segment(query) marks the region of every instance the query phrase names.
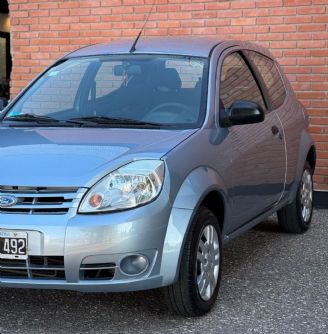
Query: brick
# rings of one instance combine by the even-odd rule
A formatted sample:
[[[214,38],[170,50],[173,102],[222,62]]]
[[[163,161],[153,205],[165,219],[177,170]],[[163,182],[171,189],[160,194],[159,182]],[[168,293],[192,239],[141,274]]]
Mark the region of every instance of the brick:
[[[312,38],[315,40],[319,39],[323,39],[327,40],[328,38],[328,32],[324,32],[316,33],[318,32],[313,32],[312,34]]]
[[[160,12],[179,12],[180,10],[180,6],[178,5],[166,5],[162,6],[157,6],[157,11]]]
[[[242,27],[240,26],[227,26],[225,27],[218,27],[217,31],[219,35],[223,34],[222,35],[234,34],[238,34],[242,33]]]
[[[255,2],[251,1],[232,1],[231,4],[231,8],[234,9],[238,9],[251,8],[255,8],[256,4]]]
[[[282,7],[279,7],[275,8],[270,8],[269,15],[272,16],[287,16],[296,15],[297,11],[297,9],[296,8]]]
[[[292,25],[273,25],[271,26],[270,27],[270,32],[274,33],[277,32],[295,32],[296,30],[296,26]]]
[[[36,5],[40,9],[51,9],[58,8],[59,6],[59,4],[55,2],[48,2],[44,3],[40,3],[39,5]],[[32,4],[30,5],[34,5],[35,4]],[[20,9],[22,9],[21,6]]]
[[[311,0],[284,0],[284,6],[300,6],[311,5]]]
[[[181,27],[203,27],[205,24],[205,20],[195,19],[191,20],[182,20],[181,23]]]
[[[324,65],[325,63],[325,59],[323,58],[319,58],[313,57],[311,58],[298,58],[297,61],[298,65]]]
[[[85,15],[89,15],[90,13],[90,9],[86,8],[74,8],[69,10],[71,16],[72,15],[76,15],[80,16]]]
[[[48,16],[49,16],[49,10],[33,10],[29,12],[29,15],[33,17]]]
[[[270,33],[266,34],[260,33],[262,34],[258,34],[257,39],[260,41],[272,41],[283,40],[284,38],[284,34],[280,33]]]
[[[269,17],[261,17],[257,18],[257,24],[270,24],[268,25],[282,24],[283,22],[283,18],[281,17],[267,16]]]
[[[300,48],[306,48],[304,49],[313,48],[324,48],[326,45],[326,41],[322,40],[318,40],[312,41],[309,40],[305,41],[298,41],[297,43],[297,47]]]
[[[81,23],[95,23],[100,22],[101,18],[98,16],[93,16],[89,15],[91,16],[84,16],[80,17],[78,21],[77,22],[79,21]],[[68,23],[72,23],[74,22],[70,22]]]
[[[95,0],[91,1],[84,0],[79,2],[79,7],[81,8],[88,7],[92,8],[99,7],[100,5],[100,1],[93,1]]]
[[[316,23],[328,23],[328,15],[323,15],[321,16],[314,16],[313,18],[313,22]]]
[[[181,10],[184,11],[199,11],[204,10],[204,4],[200,3],[193,3],[189,4],[181,5]]]
[[[297,41],[310,40],[311,38],[311,33],[308,32],[304,33],[296,32],[298,33],[292,32],[290,33],[284,33],[284,40],[290,40]],[[300,51],[298,48],[296,51]]]
[[[283,1],[281,0],[258,0],[260,1],[256,1],[256,6],[259,7],[270,7],[268,8],[277,7],[281,7],[283,5]]]
[[[64,2],[59,2],[59,8],[79,8],[80,4],[79,1],[62,1]]]
[[[274,41],[270,43],[270,47],[274,49],[276,48],[281,49],[294,49],[296,46],[296,42],[290,41]]]
[[[244,26],[243,28],[243,32],[246,33],[254,33],[261,34],[269,32],[269,27],[267,26]]]
[[[232,18],[231,21],[231,25],[255,25],[256,21],[256,18]]]
[[[38,20],[39,23],[42,24],[55,24],[59,22],[59,18],[57,17],[53,17],[50,16],[46,17],[40,17]]]
[[[317,14],[321,14],[326,12],[326,10],[325,6],[308,6],[304,7],[298,7],[297,9],[297,13],[302,15]]]
[[[295,24],[306,23],[310,23],[312,21],[312,17],[310,16],[299,16],[300,15],[296,16],[286,17],[285,16],[284,21],[287,24]],[[296,31],[296,27],[295,25],[295,29]]]
[[[24,4],[20,4],[19,6],[19,10],[22,12],[23,11],[35,10],[38,9],[38,4],[32,3],[22,3]],[[10,5],[10,11],[11,15],[16,9],[17,11],[18,8],[14,8],[13,5]]]
[[[217,11],[221,10],[225,10],[230,8],[230,1],[228,2],[217,2],[209,3],[205,4],[205,9],[208,10],[217,10]]]
[[[192,30],[192,34],[199,35],[215,35],[216,33],[216,28],[214,27],[205,27],[207,28],[203,27],[205,28],[193,28]]]
[[[180,22],[178,21],[162,21],[157,23],[157,27],[162,28],[175,28],[180,27]]]
[[[191,29],[189,28],[173,28],[171,29],[172,28],[168,29],[168,35],[172,36],[181,35],[179,36],[184,35],[190,35],[191,33]]]
[[[328,49],[324,49],[322,50],[311,50],[311,56],[314,57],[327,57],[328,59]]]
[[[298,26],[298,31],[312,31],[310,32],[319,31],[326,31],[326,25],[324,24],[310,24],[306,25],[302,25]]]
[[[230,19],[226,19],[220,18],[222,19],[216,19],[206,20],[205,25],[209,27],[226,26],[230,24]]]
[[[112,14],[112,10],[109,6],[108,8],[102,7],[98,7],[96,8],[92,8],[90,13],[92,14],[90,15],[97,16],[108,15]]]
[[[192,17],[192,18],[201,19],[206,19],[215,18],[217,17],[217,13],[214,11],[196,11],[191,13]]]
[[[269,14],[269,9],[267,8],[258,8],[254,9],[244,9],[242,12],[242,16],[247,17],[255,17],[268,16]],[[231,12],[235,12],[239,13],[237,11],[233,11]]]
[[[187,12],[178,12],[176,13],[165,13],[166,16],[167,14],[168,19],[177,19],[181,20],[190,19],[192,18],[192,14]],[[158,13],[157,15],[159,15]]]

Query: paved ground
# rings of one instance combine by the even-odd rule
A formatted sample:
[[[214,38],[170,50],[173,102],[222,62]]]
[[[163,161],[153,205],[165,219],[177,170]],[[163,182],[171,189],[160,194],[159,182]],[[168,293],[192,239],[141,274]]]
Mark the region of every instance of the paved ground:
[[[224,269],[219,301],[211,315],[197,319],[184,319],[170,315],[162,307],[159,292],[120,294],[86,294],[49,291],[0,289],[0,333],[153,333],[230,333],[285,333],[328,333],[328,210],[317,210],[314,215],[314,225],[307,234],[299,236],[280,234],[274,217],[227,246],[224,250]]]

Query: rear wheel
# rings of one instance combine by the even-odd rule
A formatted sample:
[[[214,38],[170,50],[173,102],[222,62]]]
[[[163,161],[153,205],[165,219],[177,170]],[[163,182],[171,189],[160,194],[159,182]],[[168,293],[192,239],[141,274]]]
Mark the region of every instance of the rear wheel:
[[[284,232],[293,233],[303,233],[308,230],[311,222],[313,209],[313,183],[312,176],[313,172],[310,164],[306,161],[303,171],[302,177],[298,187],[296,197],[293,202],[285,207],[278,211],[278,220]]]
[[[217,298],[221,276],[221,240],[219,223],[215,215],[207,208],[201,207],[198,211],[191,225],[184,248],[177,282],[168,287],[164,288],[164,294],[168,305],[171,310],[180,315],[187,316],[198,316],[203,315],[210,311],[214,304]]]

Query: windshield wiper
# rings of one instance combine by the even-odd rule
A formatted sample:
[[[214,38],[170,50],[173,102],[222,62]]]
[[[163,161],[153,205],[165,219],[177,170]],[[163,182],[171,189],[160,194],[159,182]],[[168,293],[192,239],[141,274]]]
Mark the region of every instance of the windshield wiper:
[[[65,120],[60,120],[47,116],[41,116],[29,113],[12,116],[7,117],[3,119],[4,121],[25,122],[29,122],[39,124],[52,124],[58,126],[72,126],[72,124],[76,126],[85,127],[95,127],[96,125],[107,126],[116,126],[120,127],[129,126],[136,126],[156,128],[160,128],[162,126],[160,124],[141,121],[131,119],[119,118],[114,118],[98,116],[90,116],[73,118]]]
[[[10,116],[3,119],[5,121],[24,122],[28,122],[40,124],[45,124],[50,125],[48,124],[53,124],[57,126],[70,126],[74,125],[79,126],[84,125],[80,122],[68,121],[55,119],[51,117],[47,116],[42,116],[33,114],[29,114],[28,113],[24,114],[21,114],[13,116]]]
[[[4,118],[5,121],[14,121],[27,122],[46,123],[59,123],[60,121],[56,119],[46,116],[41,116],[33,114],[27,114],[21,114]]]
[[[87,116],[85,117],[73,118],[66,120],[69,122],[81,122],[92,123],[102,125],[112,125],[125,126],[123,125],[132,126],[140,126],[153,127],[160,128],[162,124],[148,122],[125,118],[115,118],[103,116]]]

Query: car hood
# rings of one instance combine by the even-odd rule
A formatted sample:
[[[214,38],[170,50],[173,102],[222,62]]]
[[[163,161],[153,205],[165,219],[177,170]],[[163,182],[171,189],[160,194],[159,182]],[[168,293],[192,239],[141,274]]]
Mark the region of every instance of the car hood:
[[[0,128],[0,186],[59,187],[80,187],[89,186],[106,173],[134,159],[146,158],[160,158],[173,148],[192,134],[197,130],[114,129],[84,128]]]

